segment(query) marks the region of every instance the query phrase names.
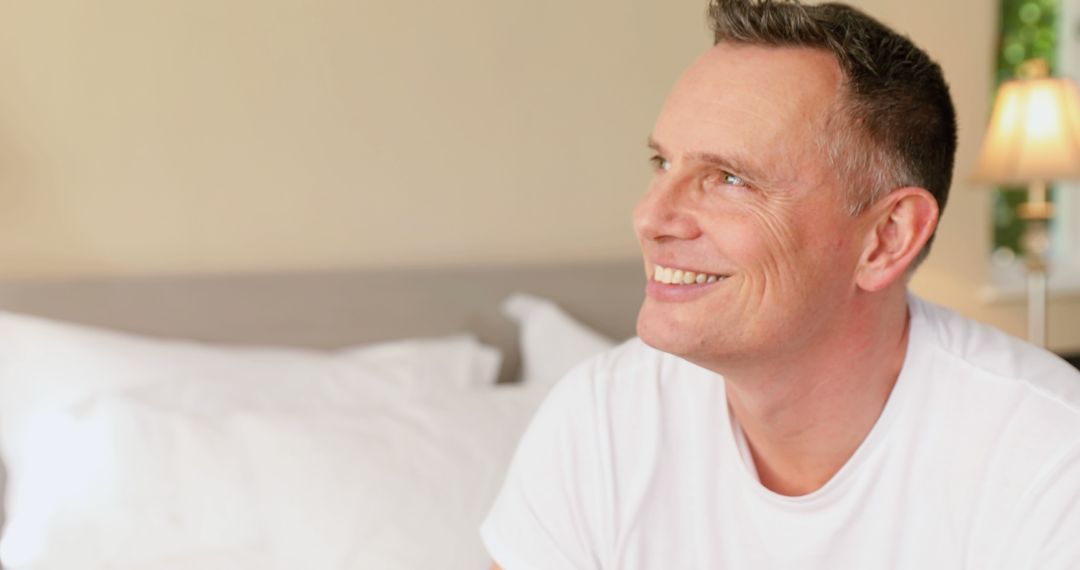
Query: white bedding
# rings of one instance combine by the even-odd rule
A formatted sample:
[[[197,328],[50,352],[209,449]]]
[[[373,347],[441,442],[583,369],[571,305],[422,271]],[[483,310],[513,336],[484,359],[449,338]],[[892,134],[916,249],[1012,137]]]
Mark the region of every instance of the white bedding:
[[[0,453],[9,472],[5,497],[8,520],[0,543],[0,557],[8,570],[99,569],[123,570],[288,568],[353,569],[485,568],[489,562],[475,532],[497,490],[515,443],[548,387],[579,360],[610,345],[545,301],[520,295],[507,304],[510,314],[520,323],[526,385],[493,388],[500,355],[468,336],[413,340],[329,353],[286,349],[222,347],[144,338],[0,313]]]

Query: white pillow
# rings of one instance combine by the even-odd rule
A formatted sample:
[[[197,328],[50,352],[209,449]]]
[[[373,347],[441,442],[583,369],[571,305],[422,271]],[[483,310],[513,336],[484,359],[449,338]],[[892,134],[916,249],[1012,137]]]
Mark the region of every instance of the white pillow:
[[[243,548],[265,548],[257,514],[257,498],[252,491],[250,466],[241,448],[228,440],[235,419],[223,417],[214,421],[185,422],[107,395],[90,397],[71,408],[38,416],[22,428],[22,434],[33,441],[36,448],[22,455],[9,471],[8,519],[0,549],[0,556],[6,569],[59,570],[63,568],[123,569],[165,564],[194,555]]]
[[[518,292],[504,301],[503,310],[506,315],[519,324],[523,382],[533,390],[546,392],[575,366],[590,357],[613,347],[615,343],[572,318],[552,301]]]
[[[6,417],[7,400],[25,398],[56,403],[58,399],[77,398],[89,393],[157,382],[239,376],[256,381],[261,377],[275,378],[349,373],[348,369],[357,362],[365,363],[406,384],[410,390],[425,392],[450,386],[463,387],[492,385],[495,381],[502,355],[468,335],[414,339],[355,347],[336,351],[320,351],[289,348],[219,345],[180,340],[154,338],[10,313],[0,312],[0,412]],[[10,382],[13,377],[35,381]]]
[[[475,532],[498,489],[506,463],[537,402],[532,392],[514,387],[399,399],[396,405],[369,406],[346,386],[315,380],[311,390],[323,394],[298,402],[283,394],[240,402],[228,382],[150,385],[80,402],[69,416],[29,426],[30,437],[44,437],[66,422],[71,428],[42,450],[23,475],[61,493],[57,501],[40,500],[32,513],[21,504],[11,522],[10,570],[110,569],[139,570],[203,559],[213,553],[263,553],[270,568],[379,569],[484,568],[490,562]],[[237,568],[249,568],[250,554],[236,560]],[[77,454],[65,448],[77,444]]]
[[[505,387],[481,393],[454,395],[407,408],[364,414],[334,413],[315,418],[281,414],[246,416],[242,423],[243,440],[255,467],[255,482],[273,558],[285,568],[417,570],[487,568],[491,561],[476,532],[497,493],[516,444],[536,406],[537,397],[519,387]]]
[[[103,568],[95,555],[117,556],[132,543],[120,542],[118,529],[140,518],[118,511],[118,518],[95,518],[120,488],[113,448],[92,445],[95,440],[130,446],[127,438],[142,425],[137,414],[115,413],[112,396],[150,386],[164,386],[163,391],[198,385],[217,386],[213,401],[186,400],[175,403],[202,407],[206,414],[222,414],[242,403],[252,409],[282,409],[286,401],[292,410],[323,409],[330,405],[374,408],[406,399],[453,393],[460,387],[493,384],[497,376],[500,354],[467,336],[405,341],[329,353],[292,349],[211,346],[192,342],[160,340],[0,312],[0,450],[8,475],[5,497],[6,523],[0,545],[0,558],[9,569],[33,565],[44,552],[55,553],[54,543],[72,544],[69,554],[84,554],[76,568]],[[190,453],[226,470],[238,467],[230,453],[201,443],[214,440],[215,425],[203,427],[211,431],[191,439]],[[218,539],[206,534],[206,549],[241,540],[224,532]],[[155,465],[158,474],[174,469],[181,473],[191,457],[185,456],[167,465]],[[239,481],[221,472],[220,495],[236,487]],[[154,550],[156,542],[147,539],[139,543],[139,552]],[[59,536],[52,533],[54,523],[66,529]],[[215,479],[207,474],[207,486]],[[141,509],[154,509],[149,502]]]

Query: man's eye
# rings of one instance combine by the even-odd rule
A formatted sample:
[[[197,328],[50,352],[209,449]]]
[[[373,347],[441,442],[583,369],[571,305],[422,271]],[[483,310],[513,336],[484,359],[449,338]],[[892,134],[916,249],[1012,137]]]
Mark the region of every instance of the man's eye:
[[[747,184],[740,176],[724,171],[720,171],[705,177],[703,181],[704,186],[709,187],[715,187],[717,186],[728,187],[747,188]]]
[[[736,186],[745,186],[745,183],[742,178],[736,175],[730,173],[724,172],[721,176],[724,184]]]
[[[663,157],[658,155],[653,155],[655,156],[650,157],[650,162],[655,170],[660,171],[667,171],[671,169],[671,164],[668,160]]]

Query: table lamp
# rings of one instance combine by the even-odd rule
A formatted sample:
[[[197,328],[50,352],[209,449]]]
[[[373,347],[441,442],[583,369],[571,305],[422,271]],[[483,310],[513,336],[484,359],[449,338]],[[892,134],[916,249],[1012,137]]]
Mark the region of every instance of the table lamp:
[[[1053,216],[1053,205],[1047,201],[1047,185],[1052,181],[1080,178],[1080,97],[1075,84],[1067,78],[1051,78],[1046,60],[1030,60],[1020,66],[1019,78],[1002,83],[998,90],[992,116],[972,178],[974,182],[1008,185],[1027,185],[1027,201],[1019,206],[1018,216],[1026,223],[1022,240],[1027,274],[1028,310],[1028,340],[1039,346],[1046,346],[1046,309],[1049,238],[1049,223]]]

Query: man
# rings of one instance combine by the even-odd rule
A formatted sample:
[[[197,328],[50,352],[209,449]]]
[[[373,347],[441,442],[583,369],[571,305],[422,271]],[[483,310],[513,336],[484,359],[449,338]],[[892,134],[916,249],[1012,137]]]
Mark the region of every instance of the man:
[[[905,283],[929,245],[949,190],[956,142],[954,110],[940,68],[908,40],[854,9],[840,4],[807,6],[776,0],[715,0],[709,11],[717,41],[677,82],[650,136],[656,175],[634,215],[649,280],[635,339],[578,367],[554,389],[524,436],[498,499],[480,532],[497,565],[509,570],[791,568],[1080,568],[1080,375],[1054,356],[909,295]]]

